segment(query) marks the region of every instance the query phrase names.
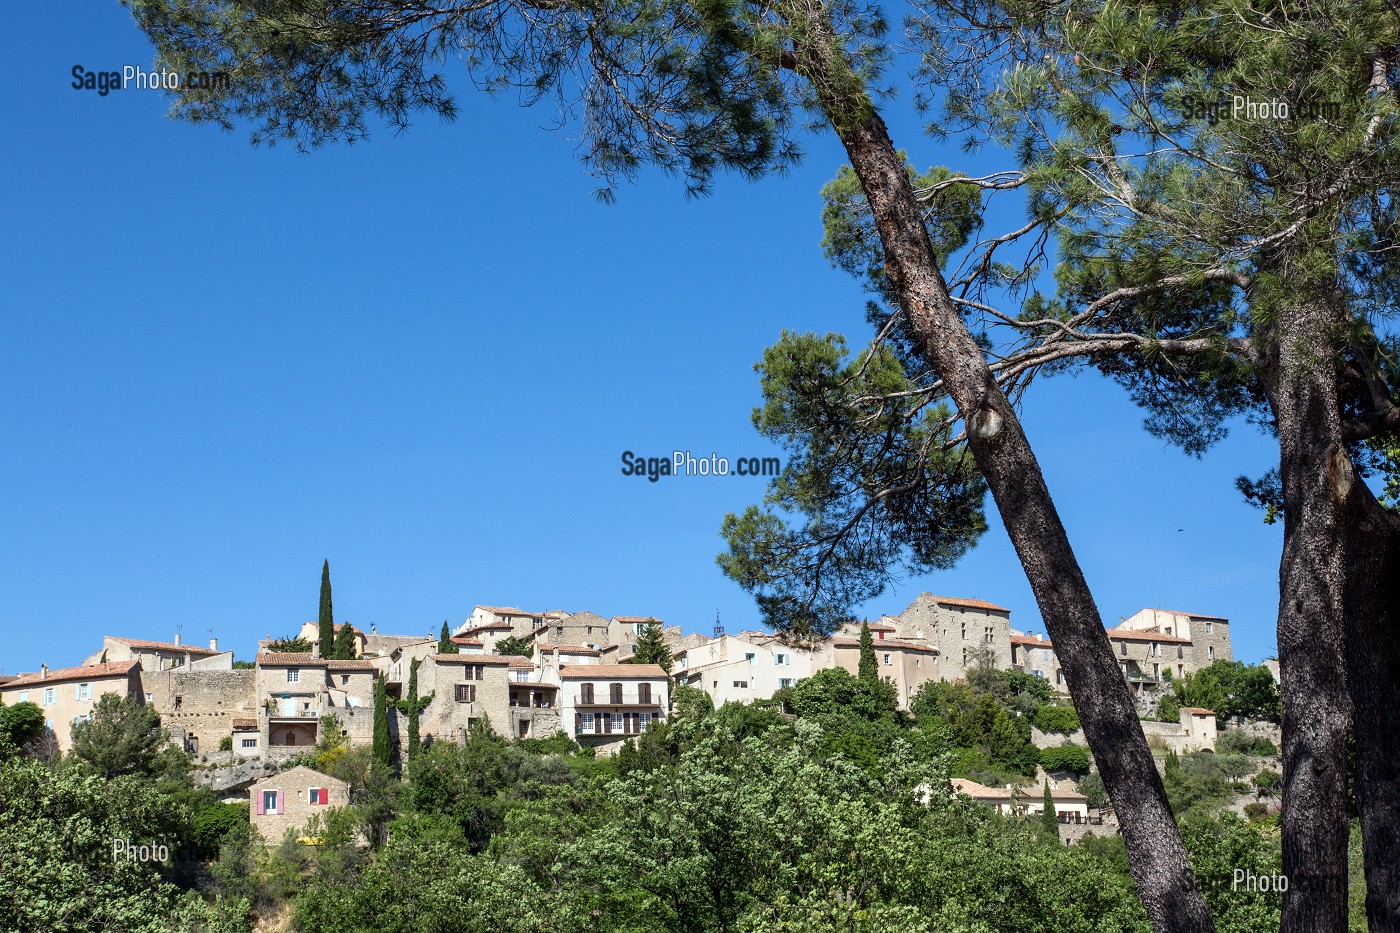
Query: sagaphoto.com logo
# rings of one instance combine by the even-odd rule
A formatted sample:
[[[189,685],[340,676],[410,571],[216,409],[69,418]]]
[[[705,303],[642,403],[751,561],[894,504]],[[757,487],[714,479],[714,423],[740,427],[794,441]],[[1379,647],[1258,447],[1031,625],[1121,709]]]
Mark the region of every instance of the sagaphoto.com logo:
[[[175,91],[186,90],[218,90],[231,86],[231,76],[225,72],[194,72],[182,75],[171,70],[149,71],[135,65],[123,65],[119,69],[101,70],[90,69],[80,64],[74,64],[70,71],[72,89],[82,91],[92,91],[104,97],[114,91],[121,91],[130,89]]]
[[[621,453],[621,474],[627,477],[643,477],[654,484],[663,477],[680,476],[692,477],[739,476],[776,477],[781,471],[781,460],[777,457],[724,457],[713,452],[707,456],[697,456],[687,450],[674,450],[669,457],[646,456],[627,450]]]

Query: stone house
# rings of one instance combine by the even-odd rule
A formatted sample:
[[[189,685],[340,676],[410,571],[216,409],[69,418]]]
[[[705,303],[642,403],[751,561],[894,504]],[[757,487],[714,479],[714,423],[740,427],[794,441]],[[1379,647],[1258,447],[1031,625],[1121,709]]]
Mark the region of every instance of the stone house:
[[[1041,638],[1036,633],[1022,634],[1013,632],[1009,639],[1011,644],[1011,667],[1047,680],[1058,694],[1068,695],[1068,688],[1057,657],[1049,640]]]
[[[509,721],[509,736],[513,738],[546,738],[563,729],[559,699],[560,687],[557,677],[547,678],[546,671],[526,657],[508,657]]]
[[[145,700],[156,709],[173,742],[192,754],[215,752],[225,737],[234,738],[234,750],[238,751],[239,743],[234,734],[235,720],[256,720],[258,709],[256,689],[256,671],[246,669],[202,670],[187,664],[159,671],[142,670],[140,681]]]
[[[580,744],[594,747],[602,754],[614,754],[622,742],[645,731],[651,722],[664,719],[669,702],[668,676],[660,666],[651,664],[589,664],[563,666],[559,671],[562,721]]]
[[[254,782],[249,788],[250,818],[253,827],[268,846],[280,843],[288,832],[301,833],[313,816],[325,814],[329,809],[346,806],[349,802],[349,783],[303,766],[298,766]]]
[[[870,626],[880,678],[892,681],[896,689],[898,708],[907,709],[910,701],[924,683],[939,680],[942,675],[939,650],[926,641],[893,637],[894,627],[878,623]],[[839,667],[853,674],[859,674],[860,647],[859,622],[841,627],[837,634],[813,647],[812,670]]]
[[[72,749],[72,726],[89,718],[99,698],[108,692],[141,700],[141,662],[137,660],[124,660],[62,669],[50,670],[45,664],[39,673],[16,677],[0,686],[0,697],[7,706],[28,701],[38,705],[44,714],[46,726],[51,732],[61,753]]]
[[[495,655],[431,654],[418,668],[419,697],[433,696],[420,716],[420,735],[424,741],[461,741],[469,730],[484,720],[499,734],[508,735],[512,727],[509,678],[511,658]]]
[[[332,715],[341,721],[342,734],[356,744],[372,732],[372,710],[375,669],[371,660],[327,660],[310,653],[271,652],[257,655],[255,699],[265,754],[294,754],[318,741],[321,716]]]
[[[150,673],[179,668],[207,670],[232,670],[233,652],[219,652],[216,639],[210,639],[208,649],[182,643],[178,633],[171,643],[111,636],[104,636],[102,648],[84,659],[83,665],[99,664],[104,657],[109,662],[134,660],[141,662],[143,671]]]
[[[963,679],[975,649],[984,648],[993,652],[997,669],[1005,669],[1012,666],[1010,611],[985,600],[942,596],[922,593],[897,618],[895,637],[914,643],[925,643],[937,650],[939,677],[953,681]]]
[[[556,613],[543,613],[527,611],[514,607],[490,606],[474,606],[471,616],[451,634],[475,634],[478,629],[508,627],[510,631],[500,637],[530,637]]]
[[[297,637],[304,639],[314,646],[318,652],[320,648],[320,627],[318,621],[309,621],[302,624]],[[355,652],[357,657],[361,657],[367,652],[367,634],[351,624]],[[343,624],[350,623],[336,623],[335,630],[338,635]]]
[[[771,636],[765,639],[724,635],[695,647],[682,649],[674,653],[675,662],[672,673],[676,683],[700,689],[707,693],[717,708],[727,702],[748,702],[771,698],[778,689],[795,685],[798,680],[811,676],[813,669],[813,654],[807,647],[787,645]]]
[[[967,779],[955,778],[950,782],[956,792],[993,807],[1003,814],[1027,816],[1039,815],[1044,812],[1044,789],[1025,788],[1015,785],[992,788]],[[1089,821],[1088,797],[1066,787],[1051,787],[1051,797],[1059,822],[1077,824]]]
[[[613,624],[610,620],[588,611],[582,611],[561,616],[551,614],[541,619],[541,623],[533,632],[536,642],[588,646],[596,649],[616,643],[614,639]]]

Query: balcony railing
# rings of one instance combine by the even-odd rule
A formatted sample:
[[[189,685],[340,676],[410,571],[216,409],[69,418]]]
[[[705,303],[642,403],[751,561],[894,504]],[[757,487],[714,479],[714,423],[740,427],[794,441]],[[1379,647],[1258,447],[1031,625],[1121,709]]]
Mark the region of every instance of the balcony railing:
[[[655,692],[644,698],[635,692],[624,692],[620,695],[615,695],[604,690],[590,695],[579,693],[574,696],[574,702],[575,706],[624,707],[635,707],[650,708],[662,706],[661,693]]]

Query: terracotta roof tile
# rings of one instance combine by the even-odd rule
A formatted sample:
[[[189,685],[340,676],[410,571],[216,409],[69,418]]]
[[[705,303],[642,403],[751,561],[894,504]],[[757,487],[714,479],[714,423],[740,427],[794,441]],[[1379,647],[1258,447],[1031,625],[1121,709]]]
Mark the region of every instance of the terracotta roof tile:
[[[508,658],[505,656],[485,654],[467,654],[457,653],[455,654],[434,654],[427,656],[432,660],[439,663],[469,663],[508,666]]]
[[[1192,644],[1190,639],[1156,632],[1126,629],[1120,626],[1106,630],[1110,638],[1132,641],[1143,641],[1182,644]]]
[[[600,649],[596,649],[585,645],[562,645],[544,644],[542,643],[537,646],[542,651],[552,651],[557,648],[561,653],[568,654],[589,654],[596,655],[601,653]]]
[[[315,666],[325,666],[327,660],[315,656],[308,652],[263,652],[256,655],[255,663],[260,667]]]
[[[877,650],[884,648],[896,648],[904,650],[919,651],[938,654],[938,649],[929,645],[895,639],[884,639],[873,642]],[[860,638],[836,637],[831,640],[833,644],[839,647],[860,647]]]
[[[23,676],[4,684],[5,689],[24,686],[41,685],[57,682],[92,679],[126,675],[134,668],[140,665],[140,661],[133,660],[51,670],[45,676],[42,672]]]
[[[1217,621],[1228,622],[1228,618],[1203,614],[1156,608],[1149,608],[1141,611],[1146,611],[1161,612],[1189,618]]]
[[[968,607],[1009,613],[1009,609],[1005,608],[984,600],[955,597],[931,596],[932,600],[940,605]]]
[[[660,625],[664,624],[662,620],[653,616],[614,616],[612,620],[625,623],[632,623],[653,622]]]
[[[1189,712],[1198,715],[1217,715],[1215,711],[1207,709],[1194,707],[1180,707],[1180,710]]]
[[[257,719],[248,718],[236,718],[232,720],[232,729],[235,731],[258,731]]]
[[[1048,640],[1042,639],[1037,636],[1017,635],[1011,635],[1009,643],[1026,646],[1051,648],[1053,644]]]
[[[112,640],[135,648],[142,648],[179,653],[188,653],[194,655],[215,655],[223,652],[216,650],[189,645],[118,637],[112,637]]]
[[[651,664],[589,664],[587,665],[563,665],[560,669],[560,678],[667,678],[666,672],[659,665]]]
[[[363,659],[345,660],[330,660],[325,662],[326,666],[329,670],[339,670],[343,671],[350,670],[370,671],[374,670],[374,665],[370,659]]]

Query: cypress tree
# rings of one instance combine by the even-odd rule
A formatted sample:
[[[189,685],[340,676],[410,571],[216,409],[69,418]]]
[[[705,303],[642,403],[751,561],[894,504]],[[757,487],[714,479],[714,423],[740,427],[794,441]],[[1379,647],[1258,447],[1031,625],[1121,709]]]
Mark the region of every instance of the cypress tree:
[[[872,683],[877,683],[879,679],[877,662],[873,642],[873,638],[867,621],[863,621],[860,635],[858,676],[861,681]]]
[[[1046,833],[1059,841],[1060,837],[1058,820],[1049,783],[1047,778],[1044,784],[1044,797],[1042,817],[1042,825]]]
[[[391,741],[388,720],[388,702],[384,681],[377,678],[374,687],[374,720],[371,757],[373,771],[384,778],[392,773],[392,756]]]
[[[419,719],[420,715],[418,688],[417,662],[410,662],[411,670],[408,687],[408,700],[407,719],[408,742],[407,755],[410,766],[420,749]]]
[[[332,654],[326,657],[339,660],[354,660],[357,656],[355,634],[351,624],[346,622],[338,629],[332,648]]]
[[[662,626],[650,621],[636,641],[631,662],[639,664],[658,664],[669,674],[674,663],[672,653],[665,641]]]
[[[454,654],[459,653],[459,647],[450,641],[450,630],[447,620],[443,621],[438,646],[437,653],[442,654]]]
[[[331,588],[328,559],[323,562],[320,596],[319,623],[319,646],[322,657],[329,658],[334,657],[335,643],[335,629],[333,619],[333,614]]]

